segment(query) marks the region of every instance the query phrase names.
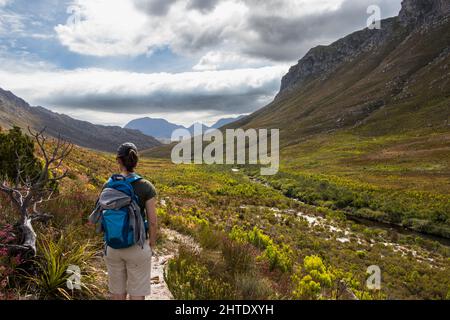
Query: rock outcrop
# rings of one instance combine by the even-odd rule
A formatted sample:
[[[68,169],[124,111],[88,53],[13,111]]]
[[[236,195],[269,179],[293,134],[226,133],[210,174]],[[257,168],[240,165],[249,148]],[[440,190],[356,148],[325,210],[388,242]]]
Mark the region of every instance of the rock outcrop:
[[[365,29],[354,33],[327,46],[319,46],[312,49],[294,66],[290,68],[289,72],[283,77],[280,90],[279,97],[285,93],[306,83],[311,80],[316,79],[325,78],[339,67],[342,63],[350,61],[359,55],[364,52],[371,51],[378,46],[382,46],[392,33],[393,28],[398,24],[411,31],[424,24],[434,22],[450,15],[450,0],[404,0],[398,17],[382,20],[382,30],[373,30]]]
[[[450,14],[450,0],[404,0],[402,3],[402,8],[398,18],[400,22],[404,25],[416,25],[427,21],[431,21]]]

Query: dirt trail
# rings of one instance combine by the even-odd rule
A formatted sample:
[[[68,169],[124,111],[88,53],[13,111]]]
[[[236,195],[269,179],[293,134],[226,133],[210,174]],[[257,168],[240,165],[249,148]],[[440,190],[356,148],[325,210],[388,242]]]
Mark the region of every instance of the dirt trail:
[[[200,247],[191,237],[183,235],[176,231],[169,229],[161,229],[161,234],[164,240],[162,245],[157,250],[155,256],[152,257],[152,267],[151,274],[152,278],[151,283],[151,295],[146,297],[146,300],[172,300],[174,299],[164,279],[164,271],[170,259],[175,257],[181,244],[186,245],[193,248],[194,250],[199,251]]]

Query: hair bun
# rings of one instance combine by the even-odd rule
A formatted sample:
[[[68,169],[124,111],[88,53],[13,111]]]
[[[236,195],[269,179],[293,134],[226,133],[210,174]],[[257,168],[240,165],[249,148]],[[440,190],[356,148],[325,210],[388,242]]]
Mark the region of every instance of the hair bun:
[[[135,167],[136,167],[139,160],[138,154],[137,150],[130,148],[127,152],[125,156],[121,157],[120,158],[122,162],[122,163],[129,172],[133,172]]]

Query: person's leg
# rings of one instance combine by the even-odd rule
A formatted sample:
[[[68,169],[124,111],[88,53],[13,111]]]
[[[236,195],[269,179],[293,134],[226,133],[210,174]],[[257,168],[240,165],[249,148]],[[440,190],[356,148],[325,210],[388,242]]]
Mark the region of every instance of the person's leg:
[[[145,300],[145,296],[150,295],[151,291],[151,249],[147,242],[143,249],[138,246],[133,247],[131,251],[128,254],[126,259],[127,279],[127,291],[130,296],[130,300]]]
[[[108,248],[107,253],[104,258],[107,266],[108,274],[108,280],[110,295],[110,300],[126,300],[127,296],[126,285],[127,287],[127,275],[125,259],[124,261],[121,256],[121,251],[110,248]]]

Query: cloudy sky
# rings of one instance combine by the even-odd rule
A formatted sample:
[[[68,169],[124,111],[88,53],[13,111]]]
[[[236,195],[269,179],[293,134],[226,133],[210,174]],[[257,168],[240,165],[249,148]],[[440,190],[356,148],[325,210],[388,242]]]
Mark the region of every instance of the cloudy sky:
[[[250,113],[270,102],[279,89],[281,77],[313,46],[329,43],[351,32],[365,27],[368,16],[366,12],[369,5],[375,4],[381,6],[382,18],[397,15],[402,0],[61,0],[0,0],[0,87],[12,91],[33,105],[41,105],[55,111],[66,113],[74,117],[96,123],[122,125],[132,119],[145,116],[162,117],[177,123],[188,125],[196,121],[211,123],[222,117]]]

